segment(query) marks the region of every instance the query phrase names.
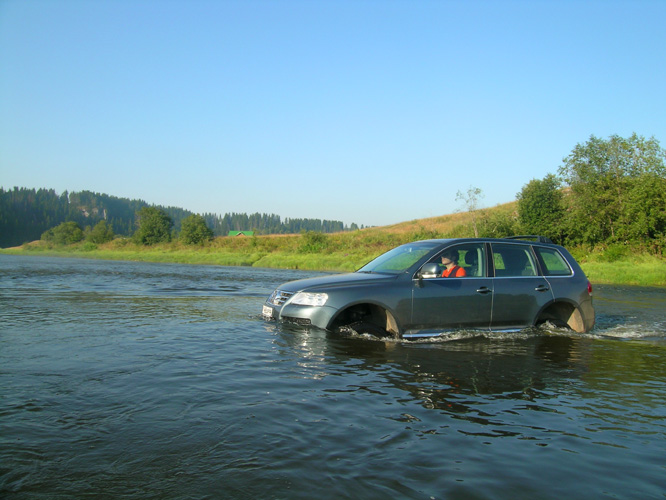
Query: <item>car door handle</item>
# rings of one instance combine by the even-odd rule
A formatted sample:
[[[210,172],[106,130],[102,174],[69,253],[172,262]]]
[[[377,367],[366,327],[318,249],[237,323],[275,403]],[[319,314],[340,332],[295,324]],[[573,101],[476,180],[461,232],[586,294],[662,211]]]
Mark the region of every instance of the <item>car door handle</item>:
[[[542,292],[548,291],[549,289],[549,287],[545,285],[540,285],[535,288],[535,291]]]
[[[486,294],[491,292],[491,289],[487,287],[483,286],[485,287],[480,287],[480,288],[476,290],[476,292],[482,294]]]

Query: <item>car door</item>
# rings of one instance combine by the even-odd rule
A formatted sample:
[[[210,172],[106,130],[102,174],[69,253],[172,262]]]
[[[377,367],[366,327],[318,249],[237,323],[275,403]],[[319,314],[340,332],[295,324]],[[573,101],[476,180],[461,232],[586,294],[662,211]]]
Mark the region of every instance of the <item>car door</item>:
[[[553,300],[552,291],[548,282],[543,276],[539,276],[536,260],[530,245],[517,243],[491,243],[491,260],[494,272],[493,299],[491,329],[495,330],[510,329],[520,329],[533,325],[535,319],[544,306]]]
[[[458,252],[458,263],[465,271],[465,277],[442,277],[441,273],[430,278],[414,279],[413,284],[412,319],[409,330],[427,330],[440,331],[457,328],[489,328],[492,308],[492,279],[487,276],[487,264],[485,243],[473,243],[449,247],[428,262],[440,262],[442,254],[453,249]]]

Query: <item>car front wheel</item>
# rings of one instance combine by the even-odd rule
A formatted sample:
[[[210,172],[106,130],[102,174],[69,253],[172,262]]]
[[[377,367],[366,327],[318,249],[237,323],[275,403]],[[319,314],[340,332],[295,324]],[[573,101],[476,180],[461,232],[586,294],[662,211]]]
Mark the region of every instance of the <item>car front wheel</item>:
[[[364,321],[359,321],[346,325],[341,326],[336,330],[340,333],[345,334],[370,335],[379,338],[394,338],[394,335],[390,333],[386,330],[372,323]]]

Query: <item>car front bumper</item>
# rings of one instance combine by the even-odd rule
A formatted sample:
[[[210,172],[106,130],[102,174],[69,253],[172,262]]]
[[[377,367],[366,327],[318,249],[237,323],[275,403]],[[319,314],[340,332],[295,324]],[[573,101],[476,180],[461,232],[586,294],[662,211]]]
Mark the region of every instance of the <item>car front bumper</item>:
[[[268,320],[274,320],[294,323],[304,325],[311,325],[323,329],[327,329],[338,309],[327,306],[306,306],[286,304],[282,306],[277,306],[267,302],[263,305],[262,312],[262,316]]]

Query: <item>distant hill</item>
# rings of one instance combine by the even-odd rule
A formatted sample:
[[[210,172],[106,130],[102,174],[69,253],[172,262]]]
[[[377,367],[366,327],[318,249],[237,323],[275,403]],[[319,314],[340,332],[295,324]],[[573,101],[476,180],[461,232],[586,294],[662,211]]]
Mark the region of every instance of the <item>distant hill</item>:
[[[54,189],[33,189],[16,187],[10,190],[0,189],[0,247],[9,247],[40,239],[43,232],[65,222],[74,221],[82,227],[92,226],[105,219],[112,227],[115,234],[129,236],[136,230],[136,212],[149,204],[143,200],[122,198],[90,191],[56,193]],[[228,213],[224,215],[210,214],[202,214],[216,236],[225,236],[230,231],[254,231],[258,234],[277,234],[298,233],[302,231],[315,231],[327,233],[358,229],[355,224],[347,228],[342,222],[316,219],[282,219],[276,214],[258,214]],[[179,231],[183,219],[193,214],[191,211],[176,207],[157,206],[171,217],[174,223],[174,230]]]
[[[435,232],[439,234],[451,234],[458,227],[470,224],[472,219],[472,214],[469,212],[459,212],[450,214],[427,218],[408,221],[376,228],[386,232],[399,234],[412,233],[416,230],[420,229],[430,232]],[[478,211],[487,214],[507,215],[517,212],[517,201],[500,204],[494,207],[481,209]]]

